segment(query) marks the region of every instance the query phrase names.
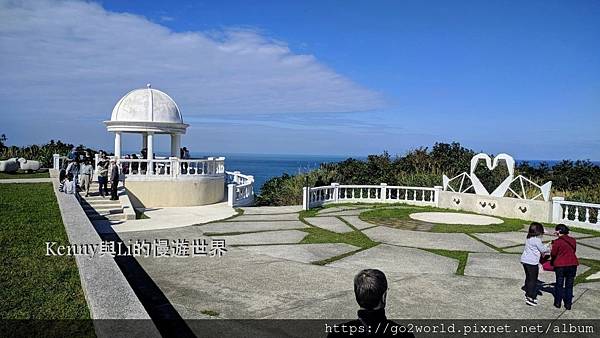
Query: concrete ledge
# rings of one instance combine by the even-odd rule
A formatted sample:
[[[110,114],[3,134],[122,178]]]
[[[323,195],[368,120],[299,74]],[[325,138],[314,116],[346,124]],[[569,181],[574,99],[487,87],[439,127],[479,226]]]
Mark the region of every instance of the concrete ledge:
[[[151,319],[149,315],[139,300],[113,258],[109,256],[101,256],[97,255],[92,258],[85,256],[75,256],[79,272],[82,286],[92,319]],[[54,190],[70,244],[100,244],[102,240],[95,230],[79,203],[75,195],[68,195],[58,191],[58,179],[53,179]],[[144,332],[132,332],[129,336],[136,336],[140,335],[161,337],[154,324],[149,331],[149,325],[144,325]],[[111,331],[110,326],[95,326],[97,336],[112,336],[116,333]]]
[[[135,210],[131,201],[128,195],[127,190],[123,187],[123,189],[125,193],[120,195],[119,196],[119,201],[123,209],[123,214],[125,215],[125,219],[128,220],[134,220],[136,219],[136,215]],[[122,181],[119,184],[122,186],[124,185]]]

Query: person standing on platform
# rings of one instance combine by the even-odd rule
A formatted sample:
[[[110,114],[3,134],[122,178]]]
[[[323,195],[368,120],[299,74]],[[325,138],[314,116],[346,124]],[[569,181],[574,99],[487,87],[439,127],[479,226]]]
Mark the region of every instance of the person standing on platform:
[[[111,183],[111,200],[118,200],[117,191],[119,180],[119,168],[114,159],[111,159],[110,163],[111,165],[111,171],[110,175]]]
[[[93,168],[89,160],[86,159],[80,170],[80,178],[81,182],[80,184],[82,191],[85,191],[85,197],[89,197],[89,191],[93,172]]]
[[[105,154],[102,154],[102,156],[99,161],[97,169],[98,173],[99,192],[102,197],[105,197],[105,195],[108,195],[108,189],[107,185],[108,181],[108,167],[109,163],[108,162]]]

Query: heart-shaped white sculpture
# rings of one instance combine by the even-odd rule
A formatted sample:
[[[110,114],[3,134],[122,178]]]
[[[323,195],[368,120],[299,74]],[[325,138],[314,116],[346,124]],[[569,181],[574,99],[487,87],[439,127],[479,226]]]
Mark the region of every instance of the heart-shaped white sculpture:
[[[499,154],[492,160],[488,154],[481,153],[474,156],[471,161],[470,176],[476,194],[481,195],[489,195],[497,197],[503,197],[510,186],[514,178],[514,174],[515,160],[510,155],[503,153]],[[504,160],[507,166],[509,174],[497,188],[490,194],[476,175],[475,172],[477,165],[480,160],[485,160],[487,168],[491,171],[496,168],[500,160]]]

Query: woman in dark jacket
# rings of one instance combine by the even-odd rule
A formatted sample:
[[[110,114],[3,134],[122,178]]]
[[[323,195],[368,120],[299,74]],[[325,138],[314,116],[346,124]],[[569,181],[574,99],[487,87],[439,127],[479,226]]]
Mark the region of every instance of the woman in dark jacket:
[[[576,240],[569,236],[569,229],[565,224],[560,224],[555,227],[556,235],[559,237],[553,241],[551,251],[552,263],[556,276],[556,280],[554,296],[554,306],[560,309],[562,301],[566,310],[571,310],[573,294],[573,288],[577,267],[579,264],[576,254]]]

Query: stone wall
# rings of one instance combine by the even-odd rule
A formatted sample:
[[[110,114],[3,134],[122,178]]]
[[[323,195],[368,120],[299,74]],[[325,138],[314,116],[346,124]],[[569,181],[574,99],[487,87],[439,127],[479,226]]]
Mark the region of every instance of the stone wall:
[[[176,207],[195,206],[212,204],[222,202],[225,197],[225,191],[224,176],[218,177],[198,177],[187,179],[150,179],[138,180],[131,178],[127,178],[124,184],[132,203],[135,208]]]
[[[439,197],[439,202],[438,206],[441,208],[460,210],[501,217],[521,219],[531,221],[546,222],[544,223],[552,222],[552,201],[530,200],[505,197],[496,197],[466,193],[458,193],[447,191],[441,191]]]

